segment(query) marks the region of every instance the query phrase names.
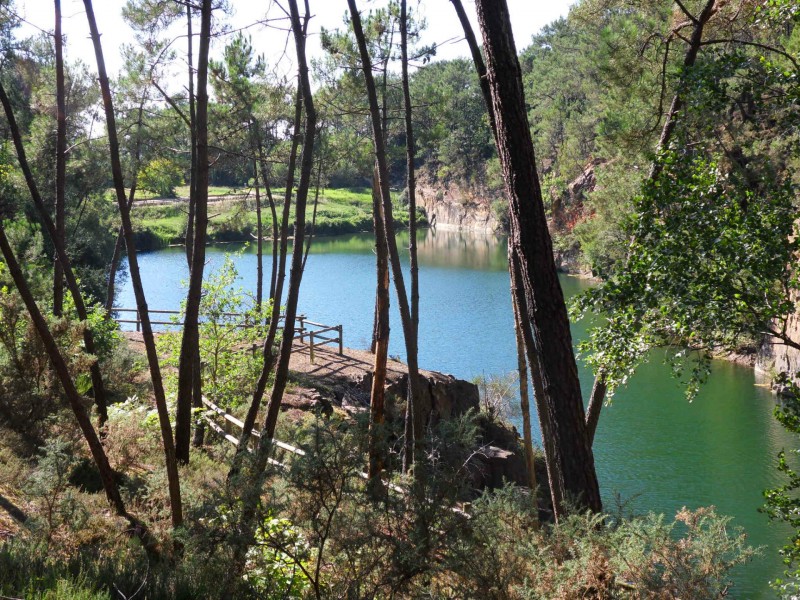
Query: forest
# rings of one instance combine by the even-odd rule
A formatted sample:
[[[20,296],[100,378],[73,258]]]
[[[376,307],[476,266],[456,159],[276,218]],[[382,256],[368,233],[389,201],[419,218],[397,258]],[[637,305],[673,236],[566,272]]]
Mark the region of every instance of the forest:
[[[0,553],[0,598],[84,599],[187,598],[696,599],[798,597],[800,593],[800,339],[797,262],[800,209],[800,3],[795,0],[578,0],[530,39],[513,39],[514,22],[530,17],[505,0],[339,1],[342,20],[318,23],[316,0],[265,0],[260,21],[241,26],[230,0],[127,0],[118,2],[130,41],[94,14],[100,3],[51,1],[0,0]],[[641,370],[663,362],[687,412],[700,403],[725,360],[758,370],[770,438],[757,440],[768,457],[753,513],[780,543],[761,546],[714,502],[683,500],[680,471],[647,475],[676,483],[672,514],[622,496],[607,477],[607,426],[632,407],[624,393]],[[505,373],[485,373],[470,382],[429,370],[431,280],[451,277],[430,267],[430,242],[444,230],[473,228],[502,249],[502,302],[486,290],[450,298],[453,305],[478,302],[470,318],[491,323],[476,364],[501,353],[501,335],[488,315],[495,308],[513,343]],[[328,239],[368,240],[363,272],[325,262],[341,287],[350,276],[364,284],[359,313],[369,333],[365,348],[343,337],[355,324],[322,325],[306,314],[318,252]],[[441,58],[424,11],[435,3],[457,27],[462,58]],[[93,53],[77,56],[62,29],[65,19],[85,21]],[[261,53],[260,36],[280,39],[282,57]],[[702,446],[706,436],[687,433],[670,447]],[[31,34],[30,12],[46,13],[49,25]],[[654,415],[659,389],[635,399]],[[180,307],[162,306],[163,289],[177,290]],[[713,460],[739,460],[736,447],[726,447]],[[155,258],[181,265],[184,283]],[[645,453],[630,460],[645,470],[653,459]],[[576,275],[583,279],[579,293],[565,292]],[[220,264],[216,244],[231,249]]]

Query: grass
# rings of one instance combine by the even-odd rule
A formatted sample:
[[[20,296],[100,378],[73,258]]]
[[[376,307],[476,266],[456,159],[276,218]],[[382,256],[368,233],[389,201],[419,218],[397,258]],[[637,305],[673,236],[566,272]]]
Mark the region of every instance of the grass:
[[[343,189],[328,189],[321,193],[317,210],[315,233],[319,235],[330,235],[372,231],[372,200],[371,191],[366,189]],[[141,251],[184,242],[187,216],[185,203],[177,202],[172,204],[152,206],[146,205],[134,206],[132,215],[137,233],[137,245]],[[251,240],[257,229],[257,224],[254,200],[227,200],[209,205],[209,242]],[[403,207],[395,206],[395,221],[398,227],[407,226],[408,216]],[[271,215],[268,206],[262,205],[263,225],[267,236],[271,231]],[[232,188],[212,187],[209,191],[210,197],[238,193]],[[307,224],[311,222],[313,207],[313,196],[307,210]],[[185,186],[177,189],[179,196],[184,190]],[[290,217],[294,220],[294,208]],[[396,195],[395,204],[400,204]]]

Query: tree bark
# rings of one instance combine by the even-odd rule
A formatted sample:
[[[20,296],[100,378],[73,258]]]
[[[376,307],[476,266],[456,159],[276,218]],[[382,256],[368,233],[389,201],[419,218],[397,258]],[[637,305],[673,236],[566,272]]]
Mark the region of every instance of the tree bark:
[[[550,421],[545,418],[546,412],[539,361],[530,322],[527,318],[527,305],[518,256],[510,244],[508,250],[508,264],[514,308],[520,316],[515,318],[515,324],[521,333],[528,362],[537,410],[537,414],[542,434],[544,452],[552,503],[555,519],[559,517],[559,510],[563,503],[563,487],[557,484],[558,467],[555,461],[555,453]],[[489,122],[496,144],[498,143],[498,132],[492,106],[492,96],[481,51],[463,6],[459,0],[450,0],[453,4],[465,34],[477,72],[483,97],[486,105]]]
[[[255,158],[253,161],[257,224],[257,274],[256,297],[256,307],[260,313],[263,297],[263,230],[261,208],[261,199],[259,185],[258,162]]]
[[[607,391],[607,383],[604,371],[600,370],[596,376],[594,381],[586,414],[586,432],[589,443],[593,444],[597,427]]]
[[[376,266],[377,278],[376,309],[377,314],[373,371],[370,399],[370,416],[368,438],[369,470],[370,486],[376,495],[382,492],[381,474],[385,466],[385,390],[390,329],[389,265],[380,194],[376,165],[373,171],[373,217],[377,262]]]
[[[306,31],[310,13],[307,0],[305,4],[306,15],[302,26],[296,0],[288,0],[298,60],[298,93],[302,99],[305,112],[304,141],[299,183],[296,196],[296,216],[294,248],[287,300],[284,333],[281,343],[280,354],[266,418],[252,468],[252,478],[248,481],[242,498],[243,506],[240,524],[244,533],[241,537],[242,542],[235,547],[231,573],[226,591],[229,595],[234,581],[242,573],[247,548],[252,542],[254,527],[253,521],[260,496],[263,478],[270,452],[281,403],[287,380],[289,360],[291,353],[299,288],[302,278],[302,251],[305,226],[305,213],[313,166],[316,114],[311,89],[305,50]]]
[[[290,0],[291,16],[297,54],[299,77],[299,92],[302,98],[305,117],[302,156],[300,170],[300,178],[296,195],[294,239],[289,285],[287,296],[284,323],[284,330],[280,348],[280,353],[263,430],[259,452],[264,460],[270,448],[288,376],[289,362],[293,343],[297,306],[303,273],[302,267],[307,199],[313,172],[314,158],[314,149],[317,117],[310,84],[309,73],[305,51],[306,34],[309,12],[307,0],[305,23],[301,25],[296,0]],[[263,471],[263,467],[259,466],[259,472]]]
[[[502,167],[509,204],[510,235],[509,244],[517,259],[526,302],[526,318],[531,324],[534,348],[528,348],[530,362],[537,361],[540,370],[545,414],[539,418],[548,421],[550,434],[553,438],[553,466],[558,470],[550,476],[552,481],[563,492],[562,497],[578,508],[599,512],[602,507],[592,451],[585,434],[585,416],[566,307],[553,258],[552,243],[547,225],[525,105],[521,73],[513,38],[506,0],[476,0],[478,18],[483,36],[487,79],[491,93],[499,160]],[[556,507],[557,517],[564,507]]]
[[[412,439],[407,439],[405,454],[406,464],[410,464],[413,453],[420,450],[425,426],[425,419],[420,404],[420,379],[418,363],[418,340],[413,324],[394,230],[393,213],[381,116],[372,69],[371,59],[368,51],[359,13],[354,0],[348,0],[355,37],[359,48],[369,103],[374,145],[382,203],[386,243],[389,251],[389,258],[397,296],[406,348],[409,379],[409,405],[412,412],[413,432]]]
[[[411,318],[412,324],[418,336],[419,320],[419,270],[417,246],[416,189],[415,156],[415,141],[412,118],[412,105],[410,93],[408,69],[407,28],[407,0],[402,0],[400,29],[401,33],[401,62],[406,138],[407,170],[407,183],[409,210],[409,244],[411,291]]]
[[[56,141],[55,221],[56,234],[61,244],[66,248],[66,220],[65,203],[66,181],[66,113],[62,26],[61,0],[54,0],[55,10],[55,34],[56,102],[56,118],[57,122]],[[56,258],[54,263],[53,300],[53,312],[57,317],[63,313],[64,287],[64,278],[63,267],[56,252]]]
[[[285,195],[281,219],[279,251],[276,258],[275,250],[276,244],[275,234],[276,220],[272,195],[268,192],[273,213],[273,275],[274,291],[271,296],[273,302],[268,331],[263,347],[263,365],[243,426],[237,451],[237,457],[246,450],[248,441],[256,422],[268,381],[275,367],[276,356],[273,348],[277,334],[283,290],[288,249],[288,235],[291,203],[297,156],[301,133],[301,122],[303,106],[303,96],[302,87],[299,74],[295,106],[293,138],[289,159]],[[229,473],[230,478],[238,469],[238,459],[234,463]],[[296,237],[293,248],[297,248]],[[290,334],[293,339],[293,328]]]
[[[124,234],[129,264],[129,271],[141,322],[143,339],[149,364],[154,395],[164,448],[173,528],[181,527],[183,521],[180,485],[171,426],[165,396],[157,352],[139,268],[129,208],[126,201],[113,103],[99,33],[94,14],[91,0],[84,0],[85,7],[98,68],[98,76],[103,99],[114,186]]]
[[[192,7],[188,2],[186,7],[187,23],[187,53],[188,75],[189,123],[191,151],[190,168],[189,202],[185,243],[185,249],[188,266],[191,270],[192,262],[192,255],[194,240],[197,175],[198,163],[197,159],[196,102],[194,88],[193,44]]]
[[[525,349],[525,344],[522,329],[523,316],[520,311],[516,301],[516,297],[512,295],[515,325],[515,335],[519,384],[520,403],[523,425],[523,441],[528,479],[534,510],[538,512],[537,489],[537,481],[535,469],[535,458],[533,449],[532,430],[532,422],[531,422],[528,380],[528,373]]]
[[[179,462],[188,464],[190,455],[193,398],[195,386],[194,371],[199,357],[199,317],[205,261],[206,236],[208,221],[208,194],[209,172],[208,149],[208,59],[210,43],[211,15],[211,0],[203,0],[201,7],[201,21],[197,79],[196,118],[195,127],[197,174],[195,184],[195,224],[191,255],[189,288],[187,293],[178,376],[178,385],[176,405],[175,440],[176,457]]]

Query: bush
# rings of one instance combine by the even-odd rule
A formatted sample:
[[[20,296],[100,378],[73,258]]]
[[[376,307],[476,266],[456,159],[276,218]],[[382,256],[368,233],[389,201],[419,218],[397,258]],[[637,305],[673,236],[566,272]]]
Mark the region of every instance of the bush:
[[[175,197],[175,187],[183,184],[183,173],[181,168],[178,164],[171,160],[166,158],[157,158],[152,160],[144,166],[138,175],[138,185],[144,190],[151,192],[159,197],[170,198]]]

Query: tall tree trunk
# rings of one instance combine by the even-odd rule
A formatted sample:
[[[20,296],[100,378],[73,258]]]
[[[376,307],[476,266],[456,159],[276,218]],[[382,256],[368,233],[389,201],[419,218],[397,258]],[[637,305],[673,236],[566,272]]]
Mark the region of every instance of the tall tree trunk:
[[[510,227],[509,245],[517,258],[526,301],[526,319],[531,323],[534,348],[528,348],[529,362],[539,361],[545,414],[539,418],[547,421],[553,441],[553,465],[558,470],[549,477],[562,492],[562,497],[578,508],[600,511],[602,506],[591,447],[586,436],[585,415],[566,307],[553,258],[552,243],[547,226],[528,121],[519,63],[511,29],[510,18],[505,0],[476,0],[478,18],[483,36],[487,78],[492,98],[492,108],[497,131],[496,140],[510,207],[509,213]],[[556,506],[557,518],[565,507]]]
[[[209,172],[208,149],[208,96],[207,89],[211,18],[211,0],[203,0],[201,8],[201,22],[197,80],[196,118],[195,122],[197,174],[195,185],[195,226],[191,257],[189,288],[187,293],[178,376],[178,384],[176,406],[175,443],[177,461],[183,463],[189,463],[191,436],[192,400],[194,393],[194,373],[199,353],[199,317],[205,261],[206,234],[208,221],[208,194]]]
[[[405,455],[407,465],[415,449],[420,450],[424,431],[426,415],[422,414],[418,357],[418,344],[416,332],[412,324],[411,313],[398,251],[393,220],[393,212],[381,119],[371,62],[359,14],[354,0],[348,0],[355,37],[358,45],[365,77],[367,94],[369,99],[371,121],[383,210],[383,216],[385,235],[400,313],[406,348],[410,392],[409,405],[412,411],[413,431],[412,440],[408,440]]]
[[[60,0],[54,0],[55,10],[55,56],[56,78],[56,117],[57,121],[56,140],[55,222],[56,233],[61,244],[66,248],[66,213],[65,209],[66,175],[66,113],[62,26],[61,4]],[[63,311],[64,290],[64,278],[63,267],[56,252],[56,258],[54,265],[53,298],[53,311],[56,316],[60,316]]]
[[[256,422],[268,381],[275,367],[276,356],[273,348],[277,334],[283,290],[288,249],[288,235],[291,203],[296,163],[301,133],[301,122],[303,106],[303,95],[301,81],[298,75],[298,88],[295,105],[293,140],[288,163],[286,187],[280,229],[279,254],[275,255],[276,239],[274,202],[269,192],[270,203],[273,208],[273,269],[274,291],[270,294],[273,302],[268,331],[263,347],[263,365],[243,426],[237,451],[237,456],[246,450],[248,441]],[[235,460],[228,477],[235,474],[238,469],[238,461]],[[293,338],[293,330],[283,329]],[[292,249],[298,249],[296,238]]]
[[[143,94],[138,109],[136,140],[132,168],[132,178],[128,195],[128,211],[133,205],[138,184],[138,173],[141,157],[143,118],[144,105],[147,94]],[[124,244],[124,232],[122,227],[120,227],[117,237],[110,265],[107,286],[105,308],[109,318],[114,304],[115,294],[115,281],[117,274]]]
[[[705,26],[718,9],[715,0],[707,0],[699,15],[695,17],[687,14],[693,24],[692,33],[688,41],[689,45],[684,56],[682,72],[659,138],[655,153],[655,157],[645,182],[654,180],[660,173],[663,165],[660,159],[660,155],[669,145],[678,123],[679,115],[685,104],[684,91],[685,79],[688,72],[695,64],[702,43]],[[587,432],[589,443],[593,443],[601,412],[604,405],[608,386],[605,370],[600,369],[596,375],[586,416]]]
[[[88,318],[88,312],[79,286],[66,250],[63,238],[59,236],[33,177],[25,152],[20,130],[17,123],[9,99],[4,89],[0,83],[0,99],[8,122],[19,163],[32,199],[39,215],[47,235],[52,241],[77,313],[80,320],[86,322]],[[94,360],[90,367],[90,373],[95,403],[97,408],[99,425],[102,426],[107,420],[107,403],[104,385],[98,361]],[[87,353],[96,356],[96,350],[92,332],[88,325],[83,328],[84,347]]]
[[[389,273],[388,250],[384,228],[384,217],[380,195],[378,174],[376,165],[373,170],[373,217],[377,263],[377,283],[376,306],[377,311],[373,374],[370,399],[370,415],[368,439],[369,473],[371,487],[376,494],[382,492],[381,474],[385,466],[385,390],[390,329],[390,316]]]
[[[298,298],[302,278],[303,248],[305,233],[306,208],[314,164],[314,149],[317,117],[310,84],[309,73],[305,51],[306,33],[309,16],[308,0],[305,1],[306,10],[305,23],[301,25],[296,0],[290,0],[292,25],[296,46],[299,76],[299,92],[302,98],[305,115],[302,156],[300,170],[300,178],[296,195],[294,239],[289,285],[287,296],[284,323],[284,330],[280,348],[280,352],[264,425],[259,452],[265,460],[273,438],[283,396],[288,378],[289,364],[293,342]],[[263,471],[264,467],[258,464],[259,472]]]
[[[272,256],[269,298],[276,298],[276,290],[278,271],[278,265],[279,259],[278,255],[279,245],[279,223],[277,215],[276,204],[271,190],[271,186],[268,178],[269,173],[265,166],[265,162],[262,160],[262,179],[264,183],[271,214],[272,234]],[[277,299],[278,303],[280,303],[280,299]]]
[[[528,479],[534,510],[538,511],[537,490],[537,481],[535,469],[535,458],[533,449],[532,430],[532,424],[530,410],[528,375],[524,338],[522,328],[523,316],[519,308],[513,292],[512,297],[515,326],[515,338],[516,344],[520,402],[523,426],[523,440]]]
[[[562,513],[564,495],[563,486],[559,484],[558,474],[560,470],[556,460],[555,441],[552,432],[552,424],[550,419],[545,418],[547,412],[540,365],[534,340],[531,324],[527,317],[527,303],[520,265],[520,257],[509,248],[508,257],[510,271],[511,287],[514,309],[519,313],[515,317],[515,323],[521,335],[530,373],[530,380],[532,385],[541,432],[552,505],[554,509],[554,518],[559,519]]]
[[[252,478],[248,480],[242,499],[243,506],[240,524],[244,534],[239,538],[243,541],[235,547],[231,571],[225,590],[229,596],[234,584],[244,569],[246,551],[253,540],[254,520],[263,482],[263,477],[271,450],[273,438],[281,403],[287,380],[293,337],[299,289],[302,278],[302,251],[305,226],[305,216],[308,193],[312,176],[316,117],[305,51],[306,30],[310,15],[308,0],[305,3],[305,20],[301,23],[296,0],[288,0],[297,54],[299,77],[298,92],[302,99],[305,111],[304,142],[299,181],[296,197],[296,210],[295,237],[289,286],[287,297],[284,333],[281,343],[280,354],[264,427],[259,443],[252,469]]]
[[[530,321],[527,318],[527,306],[518,256],[510,244],[508,250],[508,264],[514,308],[520,316],[515,316],[515,324],[521,333],[528,362],[542,437],[552,505],[556,509],[562,506],[563,499],[561,486],[555,484],[558,470],[549,420],[545,418],[546,408],[543,399],[542,380]],[[491,92],[481,51],[463,6],[459,0],[450,0],[453,4],[465,34],[477,72],[483,97],[486,105],[489,122],[496,144],[499,137],[493,110]],[[555,511],[556,519],[559,513]]]
[[[416,203],[415,151],[408,69],[408,29],[407,0],[401,0],[400,28],[401,38],[401,74],[404,104],[404,114],[406,138],[407,186],[409,209],[409,246],[411,290],[410,317],[414,335],[418,340],[419,330],[419,271],[417,251]],[[412,404],[410,395],[407,402],[407,408],[405,432],[406,438],[410,438],[413,425],[413,417],[410,410]],[[411,457],[408,444],[406,448],[405,459],[407,464]],[[384,114],[386,109],[384,105]]]
[[[180,485],[171,426],[154,338],[139,268],[129,208],[126,201],[113,103],[99,33],[94,14],[91,0],[84,0],[85,7],[96,58],[100,86],[103,99],[114,186],[124,234],[129,264],[129,270],[142,328],[142,333],[147,355],[164,449],[173,528],[181,527],[183,520]]]
[[[408,69],[407,28],[407,0],[402,0],[400,29],[401,33],[401,48],[402,80],[406,136],[407,172],[408,206],[409,212],[409,246],[411,285],[411,317],[412,325],[418,336],[419,320],[419,270],[417,246],[416,195],[415,154],[415,141],[412,118],[412,106],[410,93]]]
[[[261,207],[261,199],[259,185],[258,162],[255,158],[253,161],[257,224],[257,274],[256,297],[256,307],[260,313],[263,297],[263,229]]]
[[[187,226],[185,240],[185,249],[188,266],[191,270],[192,262],[192,255],[194,240],[196,199],[198,170],[197,149],[197,134],[196,125],[197,121],[195,92],[194,87],[193,46],[192,7],[188,2],[186,6],[187,26],[187,53],[188,75],[189,123],[191,151],[190,168],[189,202],[188,209]]]

